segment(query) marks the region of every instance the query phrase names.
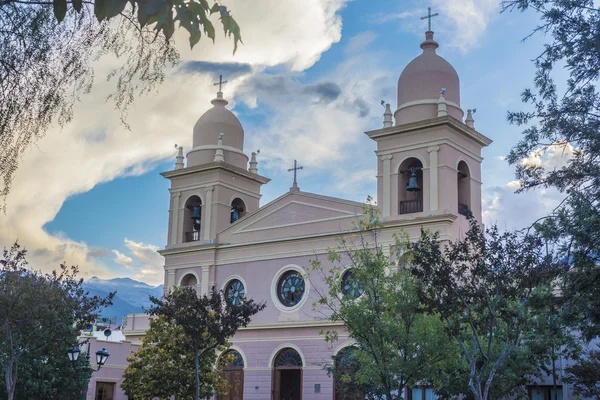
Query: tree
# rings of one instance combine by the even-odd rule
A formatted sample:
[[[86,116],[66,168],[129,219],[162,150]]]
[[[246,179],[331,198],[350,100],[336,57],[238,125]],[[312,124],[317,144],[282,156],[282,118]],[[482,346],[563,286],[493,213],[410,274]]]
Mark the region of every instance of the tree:
[[[580,358],[576,364],[566,367],[567,377],[565,381],[574,385],[574,394],[586,398],[593,398],[597,400],[600,400],[600,351],[596,350],[590,350],[584,357]]]
[[[9,400],[13,400],[19,380],[21,365],[27,374],[27,366],[33,367],[33,374],[49,370],[54,365],[64,364],[56,359],[61,354],[67,360],[66,349],[76,344],[79,332],[92,323],[99,315],[102,308],[111,304],[114,293],[109,294],[108,298],[89,297],[82,287],[83,280],[76,280],[78,268],[61,265],[60,271],[44,274],[27,268],[26,251],[16,243],[10,249],[4,249],[0,272],[0,361]],[[51,361],[50,365],[41,365],[47,361]],[[23,388],[29,383],[25,382]]]
[[[0,0],[0,198],[5,209],[5,199],[9,192],[20,158],[33,142],[44,136],[50,126],[55,123],[63,126],[72,120],[74,107],[81,97],[90,92],[94,82],[95,69],[94,60],[109,54],[122,63],[108,73],[107,78],[115,82],[115,88],[109,98],[121,112],[121,121],[127,126],[127,110],[137,96],[152,92],[164,81],[167,68],[176,64],[180,58],[170,38],[177,22],[190,33],[190,45],[194,46],[199,40],[202,32],[214,41],[215,29],[210,19],[211,14],[217,13],[226,35],[233,36],[234,52],[241,39],[239,28],[226,7],[217,2],[172,0],[100,0],[94,1],[68,0]]]
[[[532,318],[536,315],[529,302],[547,293],[547,287],[556,277],[556,266],[542,252],[542,241],[537,237],[508,231],[501,234],[495,225],[484,231],[472,215],[469,219],[470,227],[464,239],[447,244],[442,252],[438,233],[422,231],[420,240],[412,245],[412,272],[419,283],[419,297],[429,312],[439,315],[444,320],[446,333],[457,343],[468,366],[468,385],[474,400],[485,400],[490,399],[494,381],[512,356],[516,357],[524,346],[532,327]],[[521,382],[506,382],[504,390],[517,388]]]
[[[398,267],[378,242],[377,235],[381,225],[372,206],[366,210],[369,217],[359,223],[354,235],[348,239],[341,237],[337,247],[328,251],[326,264],[317,259],[312,261],[311,268],[323,276],[327,287],[326,292],[319,293],[314,307],[334,322],[343,322],[348,335],[355,343],[351,363],[345,363],[341,368],[329,367],[332,371],[342,375],[341,380],[350,397],[355,396],[357,390],[372,399],[384,397],[389,400],[402,398],[405,388],[431,377],[437,365],[450,354],[451,349],[443,333],[443,326],[438,317],[425,315],[417,294],[417,282],[404,266]],[[404,247],[397,239],[392,258],[405,263]],[[338,330],[323,332],[326,342],[333,343],[338,340]],[[361,368],[347,368],[356,362]],[[373,243],[366,241],[372,236]]]
[[[222,291],[218,292],[214,290],[208,295],[198,296],[194,289],[187,287],[178,287],[173,292],[166,295],[161,299],[154,297],[149,298],[153,304],[148,311],[150,315],[161,317],[174,322],[188,338],[194,351],[195,400],[199,400],[201,391],[200,372],[200,362],[204,357],[213,353],[217,349],[227,345],[228,339],[232,337],[240,327],[246,327],[250,322],[252,316],[266,307],[264,303],[257,304],[251,299],[245,299],[238,305],[234,305],[227,301]]]
[[[547,239],[552,240],[569,271],[565,276],[565,297],[572,300],[571,310],[577,311],[567,317],[572,320],[576,317],[580,329],[588,340],[600,334],[600,268],[597,250],[600,246],[600,94],[597,89],[600,66],[600,34],[597,28],[600,23],[600,10],[593,0],[554,1],[542,0],[504,0],[503,11],[523,11],[531,9],[538,13],[541,23],[533,32],[546,34],[549,39],[542,52],[534,61],[537,72],[534,79],[535,89],[526,89],[522,95],[523,102],[530,104],[534,110],[508,113],[509,121],[520,126],[528,125],[521,140],[513,147],[507,158],[508,162],[516,167],[516,176],[521,182],[520,192],[537,188],[554,187],[564,194],[564,198],[551,215],[546,216],[538,227]],[[566,82],[555,82],[553,72],[556,67],[567,70],[569,77]],[[555,159],[565,155],[564,163],[549,162],[548,156]]]
[[[192,340],[184,333],[183,328],[163,316],[150,320],[150,327],[142,341],[142,345],[128,360],[129,364],[124,374],[124,381],[121,386],[129,399],[171,399],[172,395],[176,400],[193,398],[195,394],[195,350]],[[219,374],[221,362],[217,364],[216,371],[213,367],[217,359],[217,355],[215,351],[204,353],[199,361],[199,371],[202,384],[200,396],[207,399],[215,392],[220,392],[226,383]]]

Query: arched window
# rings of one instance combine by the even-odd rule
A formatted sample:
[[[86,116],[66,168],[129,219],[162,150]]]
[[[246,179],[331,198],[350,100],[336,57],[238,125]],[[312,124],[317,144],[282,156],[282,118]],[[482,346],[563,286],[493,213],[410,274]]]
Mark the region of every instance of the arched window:
[[[423,164],[416,158],[412,157],[403,161],[399,169],[399,182],[398,186],[399,210],[399,214],[405,214],[421,212],[423,211],[423,192],[424,188],[423,183]]]
[[[239,352],[235,350],[228,350],[220,357],[225,358],[230,358],[229,362],[224,366],[224,369],[237,369],[244,368],[244,362],[243,358]]]
[[[230,223],[232,223],[236,221],[246,215],[246,207],[244,202],[239,198],[235,198],[232,202],[231,206],[231,210]]]
[[[186,202],[185,206],[184,215],[184,220],[183,224],[184,228],[184,241],[186,242],[199,241],[200,239],[201,219],[202,213],[202,204],[201,199],[197,196],[191,196]]]
[[[466,216],[470,211],[470,199],[471,195],[470,190],[470,172],[468,166],[465,161],[460,161],[457,168],[457,182],[458,204],[458,213]]]
[[[364,283],[359,281],[352,273],[352,269],[348,269],[343,273],[341,281],[341,289],[344,296],[349,296],[353,298],[357,298],[361,296],[364,292]]]
[[[188,273],[182,278],[180,286],[184,286],[191,287],[195,288],[198,283],[196,276],[194,274]]]

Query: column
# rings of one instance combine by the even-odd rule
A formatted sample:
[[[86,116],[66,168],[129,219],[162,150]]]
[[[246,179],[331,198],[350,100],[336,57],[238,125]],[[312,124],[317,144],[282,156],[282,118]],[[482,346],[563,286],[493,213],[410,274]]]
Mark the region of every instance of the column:
[[[208,294],[209,292],[209,276],[210,266],[202,266],[201,288],[201,292],[200,295]]]
[[[390,216],[391,212],[391,160],[394,156],[391,154],[380,156],[383,163],[383,177],[382,175],[383,183],[383,192],[381,201],[382,205],[382,212],[384,217]]]
[[[211,232],[212,200],[212,195],[214,187],[212,186],[206,188],[206,194],[205,199],[206,203],[204,207],[205,208],[204,223],[204,240],[207,241],[211,239],[210,234],[211,236]],[[204,283],[204,277],[203,280]]]
[[[426,149],[429,153],[430,174],[429,191],[429,199],[430,201],[429,210],[432,211],[436,210],[440,207],[438,202],[439,198],[438,187],[439,189],[438,180],[438,158],[439,146],[433,146]]]
[[[176,192],[172,194],[172,207],[170,211],[171,225],[171,233],[170,244],[173,245],[178,244],[179,230],[178,224],[179,220],[179,205],[181,193],[180,192]]]

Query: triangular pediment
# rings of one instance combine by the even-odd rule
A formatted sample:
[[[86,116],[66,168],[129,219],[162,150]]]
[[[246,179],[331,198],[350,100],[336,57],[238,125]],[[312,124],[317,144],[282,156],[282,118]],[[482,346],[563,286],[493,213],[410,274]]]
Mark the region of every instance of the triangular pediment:
[[[289,193],[277,199],[237,222],[219,234],[219,241],[236,243],[251,242],[258,240],[264,240],[316,235],[326,233],[335,233],[351,228],[352,222],[357,221],[362,213],[362,203],[301,192],[299,193]]]

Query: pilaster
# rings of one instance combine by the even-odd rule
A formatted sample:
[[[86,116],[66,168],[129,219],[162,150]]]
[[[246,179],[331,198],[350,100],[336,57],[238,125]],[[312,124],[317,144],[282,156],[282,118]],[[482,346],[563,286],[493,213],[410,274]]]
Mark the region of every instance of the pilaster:
[[[172,207],[170,211],[171,230],[170,241],[169,245],[174,245],[178,243],[179,231],[179,214],[180,200],[181,192],[173,192],[172,195]]]
[[[391,160],[394,156],[391,154],[380,156],[383,163],[383,193],[381,201],[382,205],[382,212],[384,217],[390,216],[391,212]]]
[[[206,194],[205,199],[206,203],[205,207],[204,226],[204,240],[206,241],[211,239],[212,212],[212,196],[214,188],[213,186],[206,187]],[[202,282],[205,282],[204,277]],[[207,278],[206,282],[209,280]]]
[[[432,146],[427,148],[429,155],[429,163],[430,167],[429,180],[429,207],[430,211],[438,210],[439,206],[439,195],[438,172],[438,154],[440,147],[438,146]]]
[[[210,266],[202,266],[201,288],[200,295],[208,294],[209,292],[209,278]]]

